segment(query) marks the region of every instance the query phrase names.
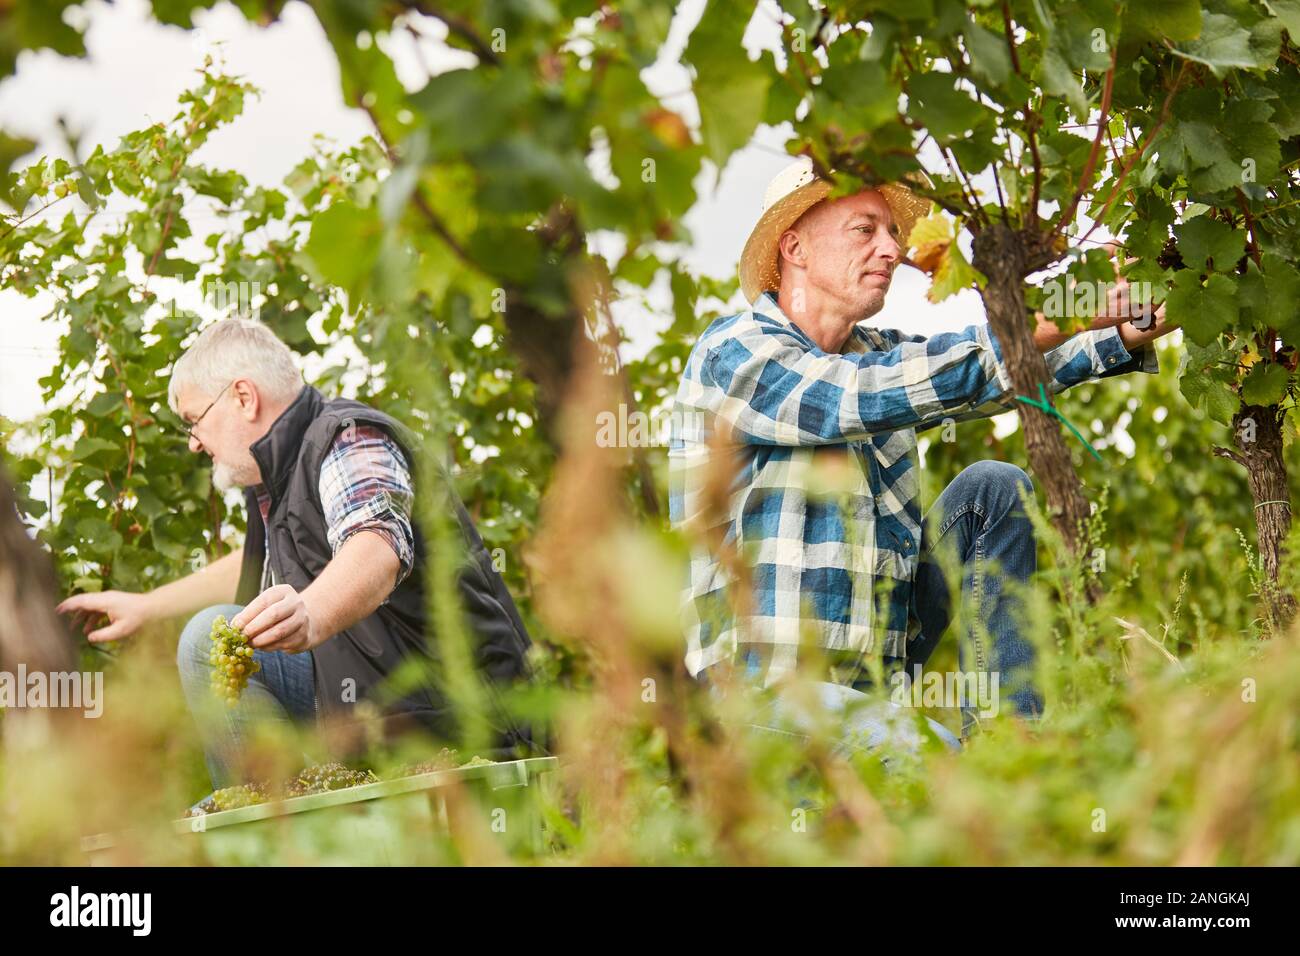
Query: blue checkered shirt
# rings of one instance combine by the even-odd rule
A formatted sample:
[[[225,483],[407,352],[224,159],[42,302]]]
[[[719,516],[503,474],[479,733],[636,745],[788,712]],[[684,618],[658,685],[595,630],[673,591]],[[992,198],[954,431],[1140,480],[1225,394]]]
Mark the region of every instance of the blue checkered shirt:
[[[857,325],[841,354],[826,353],[784,315],[771,292],[762,294],[749,311],[716,320],[705,330],[690,354],[672,412],[672,435],[669,447],[671,521],[693,540],[688,587],[683,596],[688,670],[697,677],[717,664],[738,663],[746,677],[769,685],[795,669],[800,642],[821,647],[840,660],[864,660],[868,652],[899,658],[918,625],[908,611],[922,538],[916,432],[944,423],[985,417],[1010,410],[1016,403],[998,343],[986,324],[926,337]],[[1084,381],[1132,371],[1159,372],[1153,345],[1128,353],[1116,328],[1079,333],[1045,354],[1053,395]],[[734,578],[706,543],[711,533],[737,549],[752,580],[748,604],[734,605],[727,592]],[[730,429],[734,460],[726,466],[722,509],[706,507],[706,492],[719,481],[710,468],[710,441],[721,422]]]

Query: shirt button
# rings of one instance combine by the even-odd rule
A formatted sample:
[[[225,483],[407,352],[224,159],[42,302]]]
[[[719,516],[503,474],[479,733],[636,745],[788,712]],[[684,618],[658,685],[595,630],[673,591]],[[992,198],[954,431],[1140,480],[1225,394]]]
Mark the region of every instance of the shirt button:
[[[1107,358],[1107,363],[1110,365],[1115,365],[1117,361],[1117,357],[1113,355]]]

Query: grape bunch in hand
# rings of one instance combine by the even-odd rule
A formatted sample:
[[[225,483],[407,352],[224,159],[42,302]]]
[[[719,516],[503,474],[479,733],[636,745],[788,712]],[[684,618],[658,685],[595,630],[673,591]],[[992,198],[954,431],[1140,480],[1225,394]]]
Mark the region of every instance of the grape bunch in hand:
[[[227,622],[225,616],[217,616],[212,623],[211,634],[212,646],[208,661],[213,665],[212,682],[214,693],[231,707],[235,706],[251,675],[261,669],[254,659],[254,650],[242,630]]]

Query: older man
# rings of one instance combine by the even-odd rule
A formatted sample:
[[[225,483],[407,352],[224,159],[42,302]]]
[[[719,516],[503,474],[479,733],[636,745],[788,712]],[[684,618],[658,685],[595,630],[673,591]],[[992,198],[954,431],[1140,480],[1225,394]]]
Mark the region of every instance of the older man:
[[[317,389],[304,385],[289,348],[261,323],[232,317],[207,327],[175,365],[169,387],[170,407],[186,422],[191,451],[210,456],[214,483],[220,488],[245,487],[248,516],[245,546],[191,575],[144,594],[110,591],[71,597],[59,609],[82,617],[91,642],[128,638],[148,622],[193,614],[178,641],[178,665],[188,702],[204,734],[208,765],[215,788],[233,783],[240,749],[255,724],[268,718],[303,721],[349,714],[357,701],[376,697],[388,731],[420,726],[444,738],[456,725],[441,691],[428,682],[395,700],[383,699],[384,680],[411,659],[436,667],[437,650],[426,614],[424,587],[426,549],[418,526],[413,523],[413,438],[395,419],[356,401],[324,398]],[[459,582],[480,669],[491,681],[506,681],[522,673],[529,639],[511,598],[462,505],[446,490],[469,554]],[[259,666],[234,709],[215,711],[210,686],[209,631],[218,614],[245,629]],[[516,742],[503,713],[488,715],[500,730],[503,745]],[[101,615],[110,623],[92,630]]]
[[[741,287],[752,308],[711,323],[691,351],[676,399],[670,457],[670,513],[675,524],[725,541],[746,559],[752,594],[738,604],[729,593],[737,577],[711,546],[696,546],[685,601],[689,672],[706,681],[722,665],[766,686],[777,685],[800,664],[800,647],[813,643],[830,667],[821,674],[825,702],[838,708],[854,698],[868,654],[880,655],[888,667],[924,664],[952,617],[949,591],[935,550],[951,548],[963,566],[963,590],[978,612],[961,649],[962,668],[999,675],[1020,715],[1039,714],[1043,699],[1029,681],[1033,647],[1021,634],[1011,582],[1027,582],[1035,567],[1035,542],[1018,490],[1033,487],[1022,469],[1003,461],[977,461],[954,478],[923,523],[918,497],[917,432],[938,424],[1006,412],[1014,401],[998,343],[986,323],[929,338],[862,324],[881,309],[912,225],[929,207],[900,184],[828,200],[830,187],[803,159],[774,178],[740,264]],[[1067,338],[1042,317],[1035,337],[1051,372],[1053,393],[1084,381],[1133,371],[1158,372],[1151,340],[1167,331],[1161,315],[1138,326],[1119,317],[1102,317],[1091,330]],[[709,503],[719,431],[731,442],[727,502],[722,509]],[[816,488],[821,463],[841,465],[840,494],[820,494]],[[975,707],[963,707],[963,731],[969,731]]]

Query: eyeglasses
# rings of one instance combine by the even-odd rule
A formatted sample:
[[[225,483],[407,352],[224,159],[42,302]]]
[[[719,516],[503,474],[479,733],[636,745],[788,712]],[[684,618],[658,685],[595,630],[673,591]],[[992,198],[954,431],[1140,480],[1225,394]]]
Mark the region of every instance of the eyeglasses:
[[[236,380],[231,380],[218,394],[202,413],[191,423],[187,423],[184,427],[187,437],[192,440],[194,430],[208,413],[215,405]]]

